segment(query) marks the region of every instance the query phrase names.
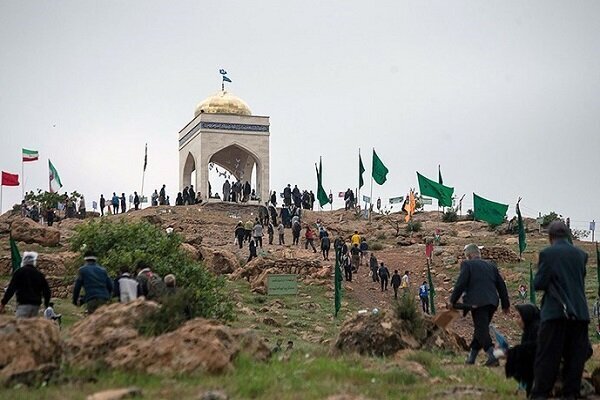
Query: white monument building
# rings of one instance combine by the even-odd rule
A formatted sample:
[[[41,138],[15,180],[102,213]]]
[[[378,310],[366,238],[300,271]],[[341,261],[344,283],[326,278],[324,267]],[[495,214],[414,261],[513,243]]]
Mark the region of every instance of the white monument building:
[[[231,183],[238,179],[242,184],[251,181],[252,173],[255,168],[256,178],[254,185],[256,194],[264,204],[269,198],[269,116],[254,116],[245,102],[227,91],[223,87],[221,91],[207,98],[196,107],[194,118],[179,132],[179,188],[181,192],[187,186],[193,184],[196,191],[200,190],[204,199],[208,199],[209,189],[209,167],[220,166],[231,174]],[[213,196],[217,193],[223,198],[222,187],[215,187],[214,182],[211,187]]]

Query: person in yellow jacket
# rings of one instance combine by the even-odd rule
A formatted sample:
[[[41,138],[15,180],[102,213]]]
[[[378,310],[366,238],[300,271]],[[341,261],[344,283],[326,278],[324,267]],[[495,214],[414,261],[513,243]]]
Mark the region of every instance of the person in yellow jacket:
[[[356,243],[357,246],[360,246],[361,238],[357,231],[355,231],[353,235],[351,237],[351,244],[353,247]]]

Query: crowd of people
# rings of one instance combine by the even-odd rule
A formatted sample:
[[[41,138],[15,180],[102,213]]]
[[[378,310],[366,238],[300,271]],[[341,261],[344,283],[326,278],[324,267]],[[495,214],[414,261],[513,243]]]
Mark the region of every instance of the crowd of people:
[[[91,251],[87,251],[84,255],[84,265],[79,269],[73,290],[72,300],[73,304],[78,306],[85,305],[87,313],[92,313],[101,306],[110,302],[113,298],[122,303],[127,303],[143,295],[146,299],[160,302],[164,297],[174,294],[177,290],[175,274],[168,274],[162,279],[157,273],[153,272],[150,265],[143,261],[138,262],[132,276],[129,266],[123,265],[118,276],[111,278],[105,268],[99,265],[96,255]],[[13,274],[8,286],[0,303],[0,314],[4,311],[6,305],[15,294],[17,302],[15,313],[17,318],[27,318],[39,316],[42,303],[44,307],[44,317],[60,323],[61,315],[55,312],[54,305],[51,301],[51,290],[44,274],[37,269],[38,254],[34,252],[24,252],[21,265]],[[81,295],[82,289],[85,294]]]

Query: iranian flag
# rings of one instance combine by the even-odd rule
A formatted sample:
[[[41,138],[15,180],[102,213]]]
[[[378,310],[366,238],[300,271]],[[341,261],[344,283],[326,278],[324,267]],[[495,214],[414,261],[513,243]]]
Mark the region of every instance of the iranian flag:
[[[48,160],[49,164],[49,189],[51,193],[56,193],[63,186],[59,175],[58,172],[50,160]]]
[[[23,148],[22,151],[22,161],[24,162],[28,162],[37,161],[39,157],[39,153],[38,151],[30,150]]]

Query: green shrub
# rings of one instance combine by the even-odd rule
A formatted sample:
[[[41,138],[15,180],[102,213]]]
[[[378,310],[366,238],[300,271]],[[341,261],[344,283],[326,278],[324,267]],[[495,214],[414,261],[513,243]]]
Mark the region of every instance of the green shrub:
[[[380,232],[382,233],[377,234],[377,237],[375,237],[379,240],[385,240],[386,238],[386,236],[385,232]]]
[[[544,228],[548,227],[548,225],[554,221],[560,219],[560,217],[556,212],[552,211],[551,212],[542,216],[543,220],[541,224],[542,227]]]
[[[425,339],[426,333],[422,317],[418,309],[414,298],[409,294],[405,294],[401,296],[400,300],[395,303],[394,308],[394,312],[396,317],[404,322],[404,325],[409,333],[419,340]]]
[[[181,248],[182,238],[176,234],[167,234],[164,230],[146,222],[111,222],[103,219],[99,222],[93,221],[78,226],[70,242],[72,250],[83,253],[90,248],[97,254],[99,263],[106,268],[111,276],[116,276],[122,264],[128,266],[132,273],[139,261],[146,261],[160,277],[173,272],[176,276],[178,286],[184,289],[191,308],[190,318],[201,317],[228,320],[233,319],[233,307],[228,293],[226,293],[224,279],[211,273],[200,263],[193,260]]]
[[[442,216],[442,221],[445,222],[455,222],[458,220],[458,216],[456,212],[452,209],[447,209]]]
[[[422,225],[420,221],[416,221],[410,220],[412,221],[409,221],[406,227],[406,232],[410,234],[411,233],[415,232],[419,232],[421,229]]]

